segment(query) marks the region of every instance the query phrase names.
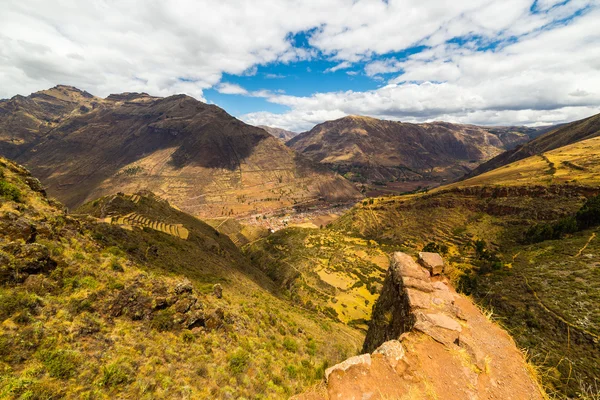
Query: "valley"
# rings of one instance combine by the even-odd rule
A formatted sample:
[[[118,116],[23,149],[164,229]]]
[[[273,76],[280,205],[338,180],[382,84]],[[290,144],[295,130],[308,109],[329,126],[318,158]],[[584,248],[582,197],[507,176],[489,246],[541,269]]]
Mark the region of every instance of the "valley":
[[[524,349],[546,392],[563,399],[581,396],[600,373],[599,354],[600,316],[597,311],[600,258],[594,200],[600,193],[600,139],[593,133],[595,117],[542,132],[542,128],[519,133],[516,127],[483,128],[439,123],[414,125],[354,116],[326,123],[287,142],[290,148],[264,130],[244,124],[218,108],[181,95],[162,98],[131,92],[100,99],[68,87],[57,87],[24,102],[28,113],[45,112],[37,102],[72,104],[59,112],[49,127],[31,126],[36,135],[27,141],[4,139],[5,151],[29,167],[33,174],[11,161],[2,159],[2,220],[4,225],[0,254],[4,261],[2,297],[22,299],[4,310],[1,335],[6,372],[0,392],[15,397],[42,390],[59,397],[66,393],[91,394],[96,386],[106,396],[127,391],[137,398],[170,398],[174,396],[270,398],[288,397],[322,387],[325,369],[359,353],[374,320],[375,307],[385,289],[393,254],[416,256],[421,251],[439,252],[446,259],[445,282],[470,297]],[[410,148],[378,151],[408,130]],[[490,158],[506,163],[478,175],[469,171]],[[529,147],[542,150],[525,158],[508,162]],[[78,386],[58,384],[75,375],[82,377]],[[30,337],[34,324],[46,324],[51,327]],[[53,371],[55,359],[65,363],[66,373]],[[332,135],[340,140],[333,148],[322,148]],[[534,144],[550,142],[567,144],[546,149]],[[15,337],[27,337],[27,345],[16,344]],[[9,358],[8,349],[14,346],[19,357]],[[525,135],[534,137],[529,144],[519,144]],[[170,364],[155,365],[160,358],[169,358]],[[85,359],[100,360],[103,370]],[[356,140],[357,135],[366,137],[368,145]],[[45,194],[65,202],[68,209]],[[358,151],[348,152],[348,142]]]

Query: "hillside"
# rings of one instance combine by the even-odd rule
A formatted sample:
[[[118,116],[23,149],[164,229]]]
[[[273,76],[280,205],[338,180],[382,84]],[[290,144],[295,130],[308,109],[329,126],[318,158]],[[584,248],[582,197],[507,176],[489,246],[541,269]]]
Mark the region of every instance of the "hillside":
[[[521,127],[484,127],[437,122],[421,124],[404,123],[357,116],[350,116],[316,125],[312,130],[301,134],[289,141],[287,145],[313,160],[329,167],[353,181],[364,185],[363,190],[370,196],[407,192],[426,187],[438,186],[442,182],[455,180],[472,170],[482,163],[510,148],[526,142],[541,129]]]
[[[593,392],[594,378],[600,375],[599,355],[600,316],[595,305],[600,292],[598,226],[594,212],[600,191],[600,138],[593,138],[516,162],[468,180],[437,189],[426,194],[375,199],[357,206],[332,225],[334,230],[376,241],[418,250],[426,247],[440,249],[446,253],[450,267],[447,272],[460,290],[473,296],[483,306],[493,310],[495,318],[509,330],[519,345],[527,349],[532,360],[540,369],[543,381],[549,392],[562,396],[574,397]]]
[[[84,114],[102,105],[103,100],[88,93],[72,87],[60,85],[50,89],[34,93],[26,97],[18,95],[10,99],[0,100],[0,154],[12,159],[25,150],[38,139],[70,117]]]
[[[164,399],[177,398],[285,398],[304,390],[322,379],[324,369],[357,352],[362,342],[362,333],[291,304],[272,282],[246,259],[229,239],[200,221],[169,206],[167,202],[147,192],[112,195],[84,205],[74,217],[66,214],[63,206],[46,196],[40,183],[23,168],[5,159],[0,159],[0,368],[0,398],[31,399],[80,398]]]
[[[583,140],[595,137],[600,134],[600,114],[582,120],[559,126],[523,145],[511,150],[505,152],[484,163],[466,175],[466,178],[473,177],[500,167],[534,155],[539,155],[545,152]]]
[[[272,127],[261,125],[257,126],[266,131],[273,136],[279,139],[285,143],[286,142],[298,135],[298,133],[290,131],[280,128]]]
[[[20,153],[17,160],[31,169],[47,187],[48,192],[72,208],[99,197],[120,191],[130,193],[140,190],[149,190],[170,201],[178,207],[194,215],[215,217],[265,212],[309,202],[354,200],[361,196],[353,186],[342,178],[300,156],[263,130],[243,123],[216,106],[202,103],[188,96],[182,95],[159,98],[137,93],[125,93],[106,97],[102,106],[90,109],[85,113],[72,113],[58,121],[49,132],[41,131],[26,151]],[[12,120],[14,114],[10,112],[0,117],[2,121]]]
[[[547,398],[539,386],[532,369],[507,333],[487,318],[468,298],[457,293],[443,276],[433,275],[405,253],[397,252],[393,255],[381,294],[374,307],[373,315],[361,355],[352,357],[326,370],[326,393],[309,393],[299,399],[371,399],[375,400],[398,399],[543,399]],[[427,253],[442,262],[438,254]]]

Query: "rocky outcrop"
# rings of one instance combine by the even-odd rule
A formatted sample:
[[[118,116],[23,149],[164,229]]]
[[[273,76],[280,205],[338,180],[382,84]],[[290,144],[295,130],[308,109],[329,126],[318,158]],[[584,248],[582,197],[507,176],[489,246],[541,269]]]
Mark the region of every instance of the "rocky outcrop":
[[[470,300],[456,292],[443,276],[433,276],[405,253],[394,253],[381,296],[374,307],[373,316],[363,349],[365,354],[353,357],[326,370],[328,399],[377,399],[400,398],[423,399],[543,399],[542,394],[534,378],[530,375],[525,359],[508,334],[497,325],[486,318]]]
[[[419,260],[420,264],[428,270],[432,276],[435,275],[439,275],[443,273],[444,267],[444,262],[442,258],[438,253],[424,252],[419,252]]]

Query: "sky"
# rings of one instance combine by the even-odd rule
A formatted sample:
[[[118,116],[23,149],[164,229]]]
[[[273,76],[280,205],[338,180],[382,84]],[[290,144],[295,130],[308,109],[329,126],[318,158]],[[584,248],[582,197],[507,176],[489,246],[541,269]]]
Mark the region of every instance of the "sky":
[[[577,120],[600,112],[600,0],[194,0],[0,0],[0,98],[25,95],[61,84],[72,85],[103,98],[111,93],[140,92],[161,96],[183,93],[219,106],[249,124],[274,126],[299,132],[311,129],[315,124],[353,114],[410,122],[443,121],[489,125],[543,125]]]

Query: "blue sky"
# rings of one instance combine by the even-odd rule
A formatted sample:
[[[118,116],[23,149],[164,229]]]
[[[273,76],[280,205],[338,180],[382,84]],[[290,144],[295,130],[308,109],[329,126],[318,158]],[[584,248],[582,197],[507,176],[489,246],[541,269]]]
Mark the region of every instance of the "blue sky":
[[[233,115],[249,123],[275,126],[301,132],[323,121],[353,114],[415,122],[436,120],[493,125],[541,125],[578,119],[600,112],[600,0],[418,0],[329,0],[323,3],[309,0],[169,0],[154,2],[96,0],[92,3],[54,0],[7,0],[0,15],[0,98],[42,90],[57,84],[71,84],[99,96],[128,91],[141,91],[160,96],[183,93],[220,106]]]

